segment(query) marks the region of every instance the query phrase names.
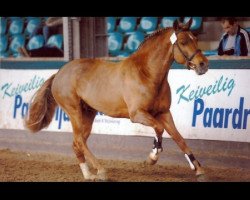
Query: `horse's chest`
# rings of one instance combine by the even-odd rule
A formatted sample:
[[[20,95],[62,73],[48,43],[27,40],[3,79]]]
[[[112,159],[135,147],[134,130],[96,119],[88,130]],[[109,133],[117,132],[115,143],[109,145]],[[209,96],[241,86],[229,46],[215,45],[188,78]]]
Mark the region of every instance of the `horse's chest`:
[[[150,113],[152,113],[154,115],[160,112],[163,113],[161,112],[166,112],[170,107],[170,103],[167,99],[167,98],[162,99],[164,98],[160,99],[157,99],[157,100],[153,102],[153,105],[151,109],[150,108]]]
[[[168,90],[165,86],[157,95],[154,99],[152,103],[152,107],[151,111],[153,115],[154,114],[161,112],[164,112],[168,110],[169,110],[171,103],[171,97],[170,90]]]

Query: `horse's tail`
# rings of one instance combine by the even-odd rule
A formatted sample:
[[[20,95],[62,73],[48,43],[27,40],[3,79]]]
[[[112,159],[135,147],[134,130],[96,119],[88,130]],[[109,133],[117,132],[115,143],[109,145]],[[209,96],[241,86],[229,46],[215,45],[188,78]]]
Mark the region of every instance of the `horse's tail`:
[[[57,104],[52,94],[51,90],[51,86],[54,78],[56,74],[54,74],[47,80],[45,82],[34,95],[32,99],[30,104],[28,113],[24,120],[24,126],[32,132],[35,133],[48,126],[52,120]]]

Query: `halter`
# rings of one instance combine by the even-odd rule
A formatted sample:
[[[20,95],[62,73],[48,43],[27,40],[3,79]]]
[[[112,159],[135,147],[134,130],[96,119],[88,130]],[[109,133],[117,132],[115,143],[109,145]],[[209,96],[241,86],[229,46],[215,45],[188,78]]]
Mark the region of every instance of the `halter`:
[[[186,56],[180,47],[177,41],[178,40],[178,38],[174,44],[175,45],[176,45],[184,58],[185,58],[186,62],[185,64],[188,70],[193,69],[195,69],[197,67],[192,61],[192,60],[195,56],[197,54],[201,52],[201,50],[200,49],[196,49],[196,50],[191,57]],[[179,31],[177,32],[176,33],[176,38],[180,32],[184,32],[183,31]],[[172,50],[173,52],[173,56],[174,54],[174,45]],[[192,66],[190,66],[190,63],[194,65]]]

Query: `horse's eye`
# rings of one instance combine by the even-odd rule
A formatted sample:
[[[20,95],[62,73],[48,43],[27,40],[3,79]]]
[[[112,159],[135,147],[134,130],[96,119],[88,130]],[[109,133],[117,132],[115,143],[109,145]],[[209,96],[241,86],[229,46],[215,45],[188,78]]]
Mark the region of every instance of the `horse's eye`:
[[[187,41],[186,40],[182,40],[180,41],[181,45],[186,45],[187,43]]]
[[[196,37],[194,37],[194,42],[198,42],[198,38]]]

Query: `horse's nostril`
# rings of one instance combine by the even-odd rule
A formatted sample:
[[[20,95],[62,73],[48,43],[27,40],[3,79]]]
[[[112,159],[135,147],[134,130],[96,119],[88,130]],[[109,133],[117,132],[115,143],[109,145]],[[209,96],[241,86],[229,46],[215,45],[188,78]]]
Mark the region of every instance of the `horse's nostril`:
[[[200,62],[200,67],[204,67],[205,66],[205,62]]]

